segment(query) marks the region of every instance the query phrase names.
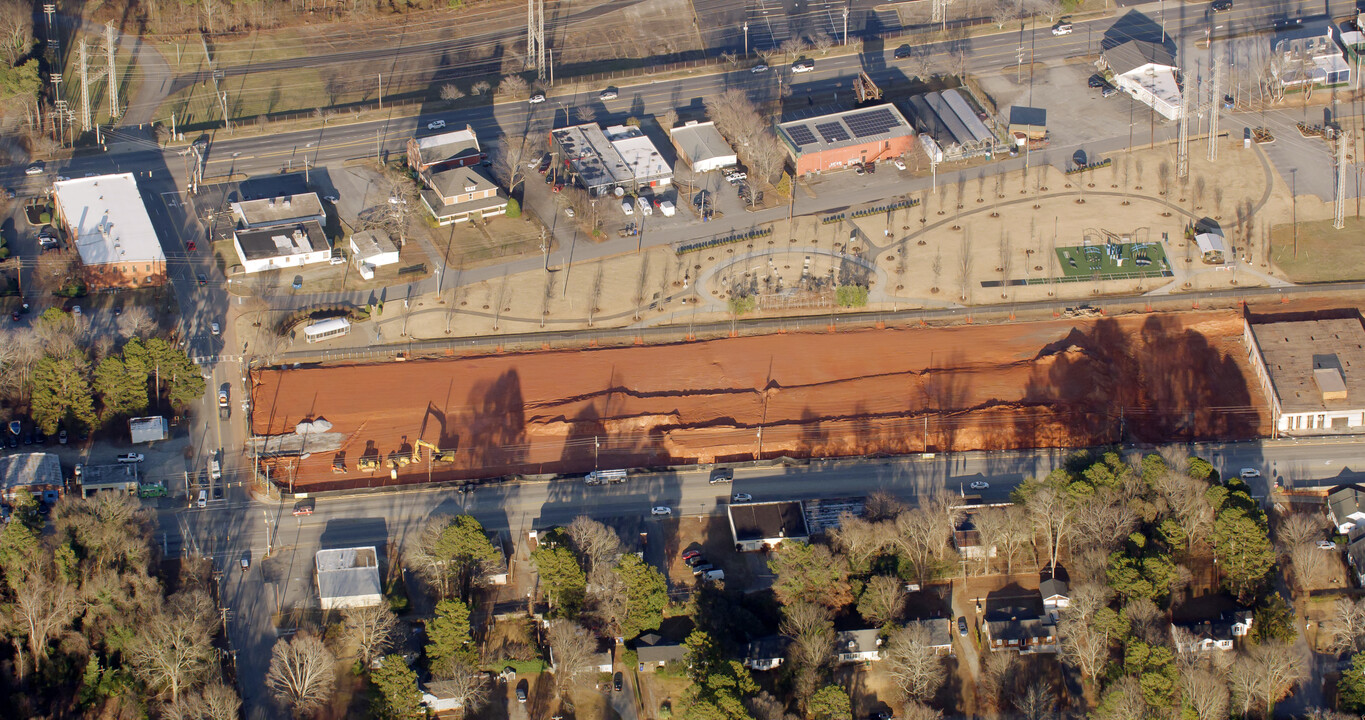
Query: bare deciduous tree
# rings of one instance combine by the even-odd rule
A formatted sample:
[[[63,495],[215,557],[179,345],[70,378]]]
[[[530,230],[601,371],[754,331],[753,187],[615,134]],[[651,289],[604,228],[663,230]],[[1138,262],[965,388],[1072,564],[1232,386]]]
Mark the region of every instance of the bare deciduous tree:
[[[1328,556],[1315,545],[1322,538],[1326,523],[1320,515],[1304,513],[1294,513],[1285,517],[1278,523],[1277,538],[1280,554],[1289,560],[1293,567],[1295,584],[1302,590],[1307,590],[1322,583],[1328,571]]]
[[[769,183],[785,161],[785,152],[773,132],[771,126],[751,101],[744,90],[733,89],[706,99],[708,113],[718,129],[741,154],[741,160],[750,167],[751,178]]]
[[[1275,704],[1285,697],[1297,683],[1306,677],[1305,670],[1308,664],[1294,643],[1277,640],[1269,640],[1250,646],[1233,660],[1228,671],[1228,681],[1236,701],[1242,708],[1244,716],[1253,704],[1258,705],[1269,718]]]
[[[577,516],[566,529],[567,533],[574,547],[587,561],[589,571],[602,567],[609,569],[616,566],[622,551],[621,542],[616,532],[602,523],[585,516]]]
[[[1056,704],[1054,691],[1049,681],[1043,680],[1038,680],[1029,684],[1024,693],[1015,699],[1014,703],[1019,713],[1027,720],[1042,720],[1051,716]]]
[[[481,95],[489,91],[491,86],[487,81],[482,81],[482,80],[472,84],[470,92],[476,96]]]
[[[898,516],[895,523],[896,531],[895,540],[906,558],[911,562],[916,579],[922,587],[932,579],[941,563],[953,531],[962,513],[946,495],[939,494],[925,499],[916,506],[908,509]]]
[[[905,601],[905,592],[903,583],[899,578],[885,575],[876,575],[869,580],[865,587],[857,605],[860,614],[868,621],[878,626],[883,626],[896,621]]]
[[[556,685],[562,697],[569,698],[569,692],[581,677],[591,671],[592,657],[596,650],[596,639],[578,624],[567,620],[555,620],[550,625],[546,634],[546,639],[551,651]]]
[[[868,496],[864,504],[864,514],[868,520],[873,521],[894,520],[906,507],[905,503],[884,490],[876,490]]]
[[[0,0],[0,52],[7,63],[12,66],[30,50],[34,43],[33,28],[33,8],[31,4],[20,0]]]
[[[17,582],[11,581],[13,601],[10,608],[12,616],[11,628],[15,631],[10,633],[16,653],[20,675],[24,673],[25,661],[20,640],[25,638],[31,667],[36,670],[47,655],[48,643],[82,611],[84,603],[77,588],[58,575],[50,562],[41,559]]]
[[[1348,598],[1341,598],[1336,601],[1331,624],[1332,646],[1335,651],[1351,653],[1365,651],[1365,600],[1353,601]]]
[[[199,681],[212,667],[215,651],[211,643],[216,615],[213,601],[202,591],[192,590],[171,596],[164,609],[139,625],[139,632],[130,648],[130,659],[138,677],[156,691],[169,691],[173,703],[179,698],[181,693]]]
[[[596,118],[597,113],[595,109],[589,105],[581,105],[574,108],[574,116],[578,122],[583,124],[592,123]]]
[[[941,711],[934,709],[923,703],[915,701],[916,702],[907,702],[904,706],[903,711],[897,716],[905,720],[942,720],[943,716]]]
[[[387,652],[397,638],[399,626],[398,618],[386,604],[347,609],[344,622],[345,633],[356,646],[357,656],[363,667],[369,667],[371,661]]]
[[[986,508],[977,513],[973,519],[979,533],[982,546],[988,549],[994,547],[996,560],[1003,563],[1003,568],[1006,573],[1013,573],[1016,562],[1021,562],[1032,568],[1033,564],[1031,560],[1032,534],[1025,509],[1017,505],[1011,505],[1006,508]],[[986,568],[990,568],[990,557],[986,561]]]
[[[1143,720],[1148,717],[1146,704],[1144,700],[1141,685],[1137,678],[1130,676],[1125,676],[1110,685],[1104,696],[1103,705],[1106,711],[1103,715],[1104,720]]]
[[[816,35],[812,40],[811,45],[813,49],[819,52],[822,56],[827,54],[834,44],[834,39],[828,34],[822,32]]]
[[[440,95],[443,100],[454,101],[463,98],[465,94],[458,86],[453,83],[445,83],[440,88]]]
[[[307,714],[327,703],[335,690],[335,658],[319,638],[301,633],[290,638],[281,638],[275,642],[265,683],[276,699],[297,715]]]
[[[931,647],[928,629],[915,625],[895,631],[889,639],[883,651],[883,665],[906,700],[926,700],[933,697],[946,679],[946,669],[935,649]]]
[[[515,75],[511,75],[503,78],[497,89],[497,94],[509,98],[526,98],[529,88],[527,83],[522,77]]]
[[[487,674],[475,667],[466,663],[456,662],[451,664],[449,671],[440,679],[427,684],[431,689],[436,690],[460,703],[464,713],[468,716],[478,711],[488,702],[491,693]]]
[[[852,568],[858,569],[865,568],[870,561],[887,547],[894,531],[885,523],[869,521],[848,512],[840,513],[838,526],[831,531],[833,544],[845,554]]]
[[[1111,653],[1111,639],[1108,628],[1094,622],[1090,619],[1072,611],[1063,616],[1058,624],[1058,634],[1061,639],[1061,658],[1068,664],[1076,668],[1085,679],[1094,682],[1104,673]]]
[[[1137,526],[1139,519],[1129,502],[1117,491],[1105,488],[1083,503],[1078,504],[1075,514],[1075,530],[1079,536],[1084,537],[1103,548],[1107,552],[1111,552],[1119,547],[1133,529]]]
[[[1226,678],[1209,663],[1198,661],[1184,661],[1187,654],[1182,656],[1182,661],[1179,668],[1181,685],[1184,692],[1185,700],[1200,720],[1219,720],[1228,717],[1230,701],[1229,687]]]
[[[1048,485],[1037,488],[1027,499],[1024,506],[1029,513],[1034,528],[1043,535],[1051,571],[1055,573],[1056,565],[1061,546],[1070,530],[1075,510],[1068,497],[1056,488]]]

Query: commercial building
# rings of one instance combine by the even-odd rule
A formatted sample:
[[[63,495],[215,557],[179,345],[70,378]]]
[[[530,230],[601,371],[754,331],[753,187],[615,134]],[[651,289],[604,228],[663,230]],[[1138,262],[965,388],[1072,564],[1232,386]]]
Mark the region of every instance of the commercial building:
[[[326,212],[317,193],[307,192],[302,193],[235,202],[230,205],[241,229],[254,229],[313,221],[322,225],[326,225]]]
[[[380,605],[383,601],[376,548],[372,546],[363,547],[322,550],[315,554],[315,577],[319,593],[320,607],[324,610]]]
[[[1027,144],[1041,143],[1047,139],[1047,112],[1045,108],[1022,106],[1011,106],[1009,114],[1008,132],[1012,140],[1021,147]]]
[[[784,542],[790,540],[805,542],[810,538],[801,501],[778,501],[735,504],[727,504],[727,514],[736,550],[740,552],[777,548]]]
[[[551,139],[556,153],[563,161],[572,179],[593,194],[598,195],[616,190],[636,192],[643,187],[661,187],[671,183],[672,168],[653,142],[637,127],[625,126],[611,126],[604,130],[595,124],[585,124],[552,130]]]
[[[304,265],[328,261],[333,252],[321,225],[313,220],[300,223],[254,229],[235,230],[233,234],[233,242],[240,258],[244,273],[252,273],[274,269],[300,267]]]
[[[1271,39],[1270,69],[1273,77],[1284,88],[1312,86],[1331,86],[1349,83],[1351,79],[1351,67],[1344,56],[1343,45],[1349,41],[1339,28],[1326,19],[1298,21],[1275,32]]]
[[[363,277],[371,279],[376,268],[399,263],[399,251],[385,231],[372,229],[354,233],[348,240],[352,260]]]
[[[670,138],[680,158],[697,173],[704,173],[730,166],[736,165],[738,161],[735,151],[731,148],[711,121],[702,122],[688,121],[682,126],[669,129]]]
[[[1181,91],[1174,53],[1164,45],[1142,40],[1130,40],[1103,51],[1097,64],[1112,73],[1115,86],[1139,101],[1152,107],[1157,113],[1170,120],[1178,120],[1181,112]]]
[[[1359,319],[1332,319],[1254,323],[1247,319],[1244,325],[1244,340],[1252,367],[1271,408],[1274,435],[1306,436],[1359,434],[1365,427],[1365,331]]]
[[[855,165],[889,159],[906,154],[913,148],[915,130],[892,104],[876,106],[787,122],[778,125],[778,136],[786,148],[797,174],[804,175],[849,168]]]
[[[87,498],[102,492],[111,492],[129,494],[138,494],[140,480],[138,470],[140,466],[134,462],[108,465],[92,466],[80,464],[76,465],[73,472],[75,482],[80,496]]]
[[[423,175],[425,186],[420,193],[422,203],[441,226],[467,221],[476,217],[481,219],[505,214],[509,197],[477,165],[455,167],[427,173]]]
[[[26,489],[36,500],[48,504],[55,503],[63,493],[64,487],[59,457],[55,454],[47,453],[23,453],[0,457],[0,496],[6,503],[13,503],[16,493]]]
[[[167,280],[165,256],[132,173],[124,173],[60,181],[53,184],[54,220],[64,231],[68,240],[77,250],[82,263],[85,283],[92,289],[149,287],[163,285]]]
[[[419,173],[436,172],[446,169],[476,165],[486,157],[480,146],[477,135],[470,125],[463,129],[441,133],[420,138],[411,138],[407,141],[406,150],[408,166]]]
[[[151,443],[165,439],[169,435],[168,428],[168,422],[164,416],[151,416],[139,418],[130,418],[129,423],[130,437],[133,444]]]

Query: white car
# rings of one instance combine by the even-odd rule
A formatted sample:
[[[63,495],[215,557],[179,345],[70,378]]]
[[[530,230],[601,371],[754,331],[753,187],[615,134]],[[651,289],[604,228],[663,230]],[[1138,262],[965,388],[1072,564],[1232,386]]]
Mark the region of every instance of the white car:
[[[637,203],[642,215],[648,216],[652,216],[653,212],[653,208],[649,200],[645,197],[637,197]]]
[[[989,489],[989,483],[982,481],[977,481],[970,483],[969,488],[975,490],[985,490]]]
[[[618,95],[617,91],[609,88],[603,91],[599,95],[599,100],[605,101],[617,99]]]
[[[441,129],[447,126],[445,120],[436,120],[427,124],[428,130],[434,130]]]
[[[761,64],[751,68],[751,73],[761,73],[766,72],[769,68],[765,64]]]
[[[1259,470],[1252,468],[1243,468],[1239,471],[1239,475],[1242,480],[1249,480],[1261,477],[1261,474]]]
[[[43,167],[35,164],[30,166],[25,170],[25,174],[29,176],[41,175],[44,171]]]
[[[746,503],[752,501],[752,495],[747,493],[737,493],[732,496],[731,503]]]
[[[545,102],[546,98],[543,93],[536,93],[531,96],[528,101],[529,104],[536,104]]]
[[[630,216],[634,214],[634,212],[631,203],[627,200],[623,200],[621,204],[621,209],[625,215]]]
[[[338,202],[339,198],[335,195],[327,195],[322,198],[327,202],[334,203]]]
[[[346,262],[345,258],[341,256],[334,256],[329,259],[329,265],[340,265]]]
[[[1059,36],[1072,34],[1073,30],[1071,23],[1062,22],[1064,23],[1059,23],[1052,28],[1052,34],[1055,36]]]
[[[809,60],[801,60],[794,63],[791,70],[794,73],[804,73],[813,71],[815,66],[813,61]]]
[[[671,516],[672,512],[672,508],[665,506],[657,506],[650,509],[651,516]]]
[[[72,309],[72,314],[79,317],[82,313],[81,306],[75,305]]]
[[[1329,550],[1336,550],[1338,546],[1334,542],[1326,540],[1320,540],[1316,542],[1316,546],[1318,549]]]
[[[565,207],[565,213],[567,217],[572,218],[575,216],[575,210],[571,207]]]
[[[144,455],[139,453],[125,453],[127,454],[122,454],[117,457],[117,461],[120,463],[127,464],[140,463],[144,461]]]
[[[906,170],[906,166],[902,159],[896,158],[898,159],[893,160],[893,164],[897,169],[902,171]]]
[[[215,321],[216,322],[211,322],[211,335],[217,336],[221,334],[221,328],[219,323]]]

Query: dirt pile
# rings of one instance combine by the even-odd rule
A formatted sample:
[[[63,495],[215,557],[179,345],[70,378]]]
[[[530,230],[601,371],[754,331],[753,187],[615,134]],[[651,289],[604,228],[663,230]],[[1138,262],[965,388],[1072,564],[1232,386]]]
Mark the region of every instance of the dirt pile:
[[[295,465],[295,487],[347,487],[390,482],[388,459],[411,459],[418,438],[448,452],[445,462],[431,465],[434,480],[556,472],[779,456],[817,456],[1085,445],[1117,440],[1148,441],[1253,437],[1259,434],[1267,416],[1246,364],[1239,316],[1229,311],[938,329],[889,329],[831,335],[792,334],[670,345],[535,353],[387,364],[257,371],[254,377],[252,430],[259,435],[289,432],[301,420],[322,416],[348,437],[341,457],[319,452]],[[426,481],[430,454],[421,448],[418,462],[398,467],[398,482]],[[356,469],[360,456],[377,461],[374,474]]]

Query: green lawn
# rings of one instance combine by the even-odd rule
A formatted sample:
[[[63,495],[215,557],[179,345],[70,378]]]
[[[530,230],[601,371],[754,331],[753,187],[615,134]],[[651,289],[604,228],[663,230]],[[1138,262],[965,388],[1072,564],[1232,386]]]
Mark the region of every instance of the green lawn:
[[[1289,280],[1296,282],[1334,282],[1365,279],[1365,243],[1360,242],[1361,233],[1365,231],[1365,219],[1347,217],[1343,229],[1333,229],[1331,220],[1299,223],[1297,235],[1297,254],[1295,250],[1294,229],[1292,224],[1274,226],[1271,231],[1271,259],[1285,274]]]
[[[1090,278],[1098,274],[1102,280],[1158,276],[1169,268],[1164,251],[1159,243],[1118,243],[1111,245],[1069,246],[1056,248],[1058,266],[1066,278]],[[1110,254],[1112,247],[1117,249],[1115,256]]]

